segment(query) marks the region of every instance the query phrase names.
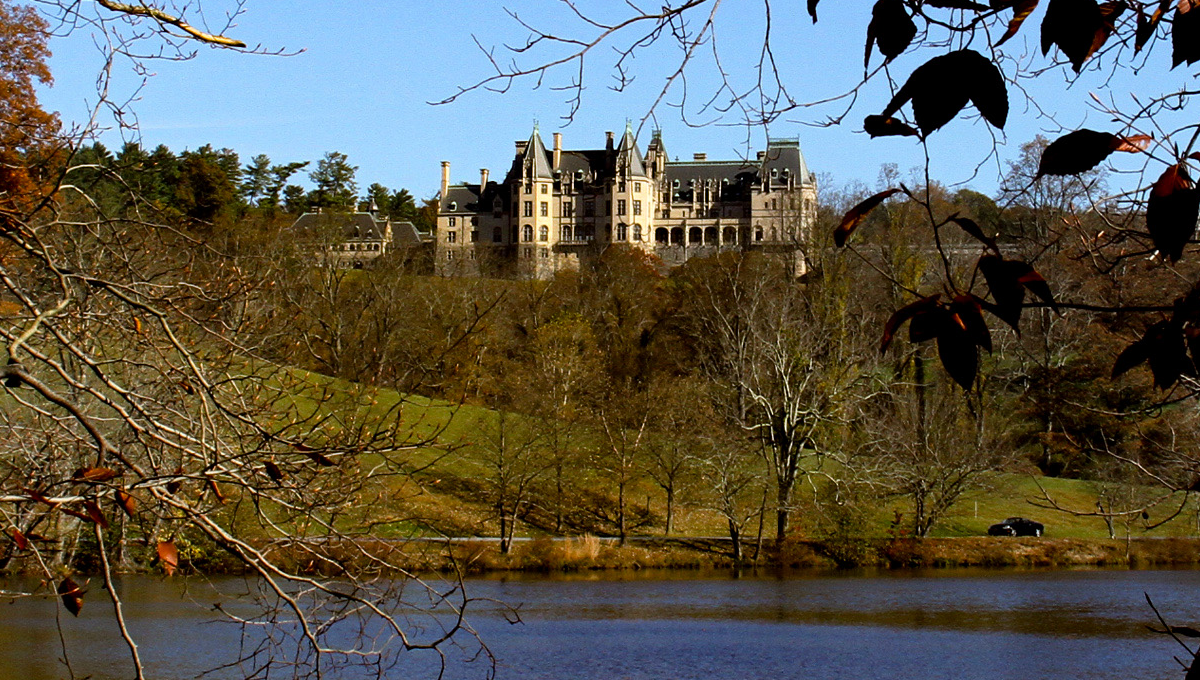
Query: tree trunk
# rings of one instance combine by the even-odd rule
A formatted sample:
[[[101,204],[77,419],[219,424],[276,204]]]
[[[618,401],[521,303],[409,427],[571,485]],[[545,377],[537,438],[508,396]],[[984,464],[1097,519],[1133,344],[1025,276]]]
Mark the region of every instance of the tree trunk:
[[[626,483],[623,479],[619,484],[618,509],[618,522],[619,544],[623,546],[626,544],[627,531],[626,524]]]
[[[743,552],[740,537],[740,530],[737,524],[731,519],[727,519],[728,527],[732,545],[733,557],[734,563],[740,565],[743,559]]]
[[[505,507],[502,503],[499,510],[500,526],[500,553],[506,556],[509,552],[510,546],[510,532],[508,519]]]
[[[675,495],[674,484],[669,484],[666,489],[666,515],[664,535],[668,536],[672,533],[673,527],[673,521],[674,499]]]

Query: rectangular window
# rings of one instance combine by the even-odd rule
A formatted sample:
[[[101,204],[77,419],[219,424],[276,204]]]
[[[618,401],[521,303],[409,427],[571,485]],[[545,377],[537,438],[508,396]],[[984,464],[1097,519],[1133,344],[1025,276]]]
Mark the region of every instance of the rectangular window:
[[[617,214],[623,216],[627,214],[626,210],[627,206],[627,203],[625,199],[618,199],[617,203],[617,207],[618,211]]]
[[[449,217],[448,220],[448,224],[451,228],[456,226],[456,218],[454,217]]]
[[[642,183],[638,182],[634,182],[634,189],[635,193],[640,193],[642,190]]]
[[[562,204],[562,213],[564,217],[573,217],[573,202],[567,201]]]
[[[478,216],[473,216],[470,218],[470,222],[471,226],[478,226],[479,222],[479,220]]]
[[[549,205],[547,201],[541,201],[540,204],[540,216],[546,217],[549,215],[548,210],[548,205]]]
[[[622,192],[626,191],[626,183],[624,179],[620,179],[618,183],[618,191]]]
[[[533,217],[533,201],[524,201],[523,206],[523,215],[526,217]]]
[[[544,183],[540,185],[540,193],[544,194],[548,193],[548,185]]]
[[[447,243],[457,243],[457,232],[453,231],[448,231],[446,237]]]
[[[584,205],[584,217],[595,217],[595,203],[591,200],[587,200]]]
[[[642,201],[638,200],[633,200],[633,214],[636,216],[640,216],[642,213]]]
[[[477,243],[479,240],[479,232],[476,230],[472,230],[470,238],[472,243]]]

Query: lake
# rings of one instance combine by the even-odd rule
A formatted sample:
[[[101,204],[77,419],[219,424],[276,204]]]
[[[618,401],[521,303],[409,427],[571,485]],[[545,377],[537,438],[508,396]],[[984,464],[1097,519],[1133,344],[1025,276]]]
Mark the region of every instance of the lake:
[[[469,595],[498,602],[477,602],[470,621],[496,657],[498,678],[571,679],[746,678],[1023,680],[1071,678],[1139,680],[1182,679],[1181,666],[1171,658],[1184,652],[1174,641],[1146,630],[1157,621],[1145,600],[1146,592],[1173,625],[1200,625],[1200,571],[1072,570],[1068,571],[936,570],[904,572],[791,572],[781,576],[650,572],[550,577],[521,575],[468,580]],[[240,628],[217,620],[212,606],[246,585],[237,579],[194,580],[131,577],[120,584],[133,634],[137,637],[150,679],[183,680],[237,657]],[[0,679],[47,680],[67,677],[52,602],[42,599],[21,599],[0,604]],[[75,674],[105,680],[130,677],[128,651],[121,645],[102,589],[93,585],[80,618],[64,617],[63,630]],[[485,678],[489,665],[474,658],[477,647],[467,644],[448,651],[446,678]],[[428,653],[404,658],[402,667],[378,671],[382,677],[415,677],[436,670],[437,660]],[[221,670],[206,678],[245,678],[252,673],[245,667]],[[516,608],[523,622],[509,625],[498,601]],[[345,671],[327,677],[371,677]]]

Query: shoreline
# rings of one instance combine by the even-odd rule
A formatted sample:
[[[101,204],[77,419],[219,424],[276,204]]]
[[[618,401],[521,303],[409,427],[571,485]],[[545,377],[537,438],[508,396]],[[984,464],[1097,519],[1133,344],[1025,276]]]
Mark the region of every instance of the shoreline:
[[[774,541],[764,541],[759,551],[753,543],[743,547],[744,560],[734,561],[729,539],[641,538],[621,546],[614,540],[586,536],[575,538],[539,538],[514,543],[508,555],[500,553],[498,540],[469,538],[419,541],[358,540],[350,543],[322,541],[320,551],[331,561],[312,560],[313,543],[298,544],[270,543],[262,548],[289,568],[306,573],[331,573],[328,564],[337,563],[349,571],[382,572],[378,561],[364,559],[365,554],[382,557],[398,571],[476,574],[511,572],[547,573],[660,569],[696,570],[754,568],[844,569],[849,568],[916,569],[978,567],[1032,567],[1043,568],[1102,567],[1152,568],[1200,565],[1200,538],[1071,539],[1067,538],[1006,538],[986,537],[811,540],[794,538],[777,547]]]

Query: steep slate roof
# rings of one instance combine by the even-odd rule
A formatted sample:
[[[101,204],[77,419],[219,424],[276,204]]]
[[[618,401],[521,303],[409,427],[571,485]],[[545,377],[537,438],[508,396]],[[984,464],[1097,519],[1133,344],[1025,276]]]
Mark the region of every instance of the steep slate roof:
[[[777,170],[779,175],[783,174],[784,169],[788,170],[789,174],[796,176],[798,184],[807,184],[813,181],[812,177],[800,148],[799,140],[769,140],[767,149],[763,164],[764,172],[768,174],[773,170]]]
[[[379,239],[383,237],[386,224],[376,221],[370,213],[362,212],[348,213],[344,212],[310,213],[302,214],[293,224],[293,229],[300,231],[316,231],[329,228],[340,229],[344,239]]]
[[[624,158],[629,168],[630,174],[634,176],[646,177],[647,175],[642,156],[637,146],[632,130],[631,125],[627,123],[626,129],[617,151],[618,158]]]
[[[548,156],[546,149],[542,141],[537,127],[535,126],[525,150],[525,155],[532,164],[532,174],[535,179],[553,179],[553,175],[551,165],[551,160]]]
[[[396,246],[416,246],[421,244],[421,239],[420,234],[413,223],[409,221],[402,221],[392,223],[393,231],[393,241]]]
[[[440,211],[446,213],[491,212],[495,198],[500,198],[502,209],[507,208],[508,200],[508,193],[497,183],[490,180],[481,195],[479,184],[466,184],[452,185],[447,188],[446,196],[440,198]],[[455,205],[454,209],[449,208],[451,204]]]

